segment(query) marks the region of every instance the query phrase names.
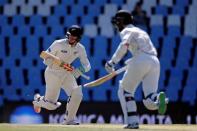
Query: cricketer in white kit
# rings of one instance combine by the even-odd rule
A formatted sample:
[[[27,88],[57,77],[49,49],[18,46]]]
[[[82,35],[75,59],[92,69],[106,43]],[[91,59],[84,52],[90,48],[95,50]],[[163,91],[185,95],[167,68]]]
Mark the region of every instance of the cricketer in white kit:
[[[135,27],[132,23],[133,23],[133,17],[128,11],[124,10],[119,10],[116,14],[112,19],[112,24],[120,31],[121,42],[111,60],[106,63],[105,67],[108,72],[112,72],[114,70],[114,66],[119,62],[128,51],[132,54],[132,58],[126,61],[127,66],[127,70],[126,70],[122,79],[120,82],[118,94],[123,112],[125,121],[127,125],[125,128],[135,129],[139,128],[139,120],[137,112],[137,108],[136,103],[134,97],[136,89],[141,81],[143,85],[143,92],[145,97],[143,100],[145,107],[150,110],[157,110],[161,114],[165,114],[166,110],[167,99],[164,92],[157,93],[158,88],[158,84],[160,73],[160,63],[157,57],[157,52],[150,39],[147,33],[139,28]]]
[[[33,103],[35,108],[37,108],[37,112],[40,112],[40,109],[43,108],[50,110],[54,110],[58,108],[61,104],[58,100],[61,88],[63,88],[63,89],[69,97],[67,101],[65,120],[64,120],[63,124],[72,125],[76,125],[80,123],[75,119],[77,111],[82,100],[83,95],[82,92],[81,86],[78,86],[76,79],[82,74],[89,71],[91,68],[90,63],[87,57],[86,51],[84,47],[80,42],[80,41],[82,34],[82,28],[77,25],[73,25],[68,29],[67,33],[67,37],[64,39],[57,40],[53,42],[51,46],[46,51],[58,57],[63,61],[69,64],[73,64],[72,63],[76,58],[80,58],[81,66],[71,71],[63,69],[63,68],[53,64],[52,59],[49,58],[44,60],[44,62],[47,66],[44,76],[45,76],[46,87],[45,94],[44,96],[40,96],[36,93]]]

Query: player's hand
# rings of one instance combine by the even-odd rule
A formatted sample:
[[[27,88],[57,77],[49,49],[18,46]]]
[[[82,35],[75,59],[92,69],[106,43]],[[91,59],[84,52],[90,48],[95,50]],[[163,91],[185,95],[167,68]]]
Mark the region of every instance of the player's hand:
[[[80,67],[73,70],[72,72],[73,76],[77,79],[78,78],[84,73],[85,73],[85,69],[81,66]]]
[[[63,63],[65,64],[62,64],[62,67],[66,70],[70,72],[72,72],[74,70],[74,66],[73,68],[70,64]]]
[[[114,66],[115,68],[115,63],[111,61],[108,61],[107,63],[106,61],[105,68],[108,73],[114,72],[112,71],[115,71]]]

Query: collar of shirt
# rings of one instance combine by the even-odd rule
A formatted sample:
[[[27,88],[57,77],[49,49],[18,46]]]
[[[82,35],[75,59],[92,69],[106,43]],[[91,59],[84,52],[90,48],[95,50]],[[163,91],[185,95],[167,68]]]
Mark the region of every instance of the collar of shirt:
[[[65,40],[65,44],[69,45],[68,46],[72,48],[76,48],[78,44],[78,43],[73,46],[69,44],[67,37]]]
[[[127,28],[131,28],[136,27],[132,24],[129,24],[126,26],[125,27],[120,33],[125,32],[123,31]]]

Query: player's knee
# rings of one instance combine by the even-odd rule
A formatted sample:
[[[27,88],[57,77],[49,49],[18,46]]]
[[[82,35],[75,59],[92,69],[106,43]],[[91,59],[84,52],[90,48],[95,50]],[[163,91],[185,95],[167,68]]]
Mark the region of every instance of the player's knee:
[[[133,96],[134,96],[135,89],[130,87],[132,86],[128,84],[128,82],[123,81],[125,80],[120,80],[119,83],[119,89],[120,93],[123,93],[123,95],[125,91],[129,93]]]
[[[122,88],[119,88],[118,91],[118,95],[119,99],[132,98],[130,99],[134,100],[134,96],[133,98],[134,95],[131,95],[133,94],[129,92]]]

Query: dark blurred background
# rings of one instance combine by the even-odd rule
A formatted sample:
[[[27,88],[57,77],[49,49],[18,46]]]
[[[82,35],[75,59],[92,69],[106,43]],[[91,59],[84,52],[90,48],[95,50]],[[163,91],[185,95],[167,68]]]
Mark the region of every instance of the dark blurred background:
[[[135,21],[135,25],[147,31],[157,49],[161,65],[161,72],[159,84],[159,91],[165,91],[170,100],[167,112],[164,116],[157,115],[157,112],[151,112],[145,109],[142,103],[143,96],[141,86],[136,92],[135,98],[137,102],[141,123],[160,124],[169,124],[180,123],[197,124],[197,118],[197,46],[197,0],[0,0],[0,122],[7,123],[58,123],[62,121],[66,103],[67,96],[62,91],[59,99],[63,104],[60,108],[55,111],[48,111],[43,109],[40,114],[36,114],[33,110],[32,105],[33,95],[36,93],[44,94],[45,88],[45,84],[43,75],[45,67],[42,61],[39,57],[40,52],[47,49],[54,40],[64,38],[68,27],[76,23],[84,28],[84,33],[81,42],[86,48],[88,56],[92,66],[91,70],[88,74],[92,80],[96,79],[106,74],[104,67],[105,62],[110,59],[117,47],[120,41],[119,35],[112,26],[110,22],[112,16],[120,9],[126,9],[133,13]],[[84,97],[77,116],[82,123],[123,123],[122,113],[117,95],[118,83],[122,76],[121,74],[113,79],[97,87],[89,89],[83,88]],[[125,61],[130,55],[128,53],[116,68],[123,66]],[[78,81],[79,85],[88,82],[81,77]]]

